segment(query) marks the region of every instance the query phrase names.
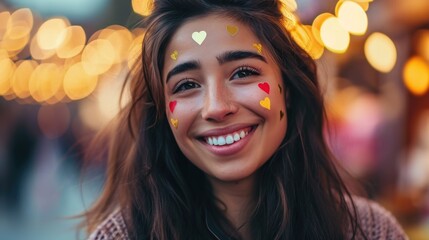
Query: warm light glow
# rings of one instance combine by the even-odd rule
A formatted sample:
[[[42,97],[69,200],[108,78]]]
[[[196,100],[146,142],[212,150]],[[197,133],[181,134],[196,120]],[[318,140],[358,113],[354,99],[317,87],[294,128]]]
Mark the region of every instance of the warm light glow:
[[[58,18],[54,18],[49,20],[48,20],[41,25],[38,31],[36,36],[37,38],[37,43],[41,49],[46,50],[54,50],[56,49],[63,44],[64,41],[66,36],[62,34],[64,29],[66,29],[69,25],[69,23],[64,19]]]
[[[335,17],[335,16],[329,13],[322,13],[315,18],[312,24],[312,31],[313,35],[315,38],[319,43],[319,44],[324,45],[320,35],[320,30],[322,25],[325,21],[327,19],[331,17]]]
[[[115,49],[109,41],[102,39],[98,39],[91,42],[87,45],[83,51],[82,56],[82,65],[86,72],[91,75],[100,75],[108,71],[112,66],[115,60],[116,54]]]
[[[397,53],[396,48],[392,40],[387,36],[381,33],[376,32],[370,35],[366,41],[364,46],[365,55],[369,63],[378,71],[386,73],[392,70],[396,63],[397,57]]]
[[[13,90],[17,97],[22,98],[26,98],[30,96],[29,85],[29,80],[33,72],[38,65],[39,64],[35,61],[31,60],[25,60],[19,63],[12,78],[12,86]]]
[[[336,14],[340,22],[345,29],[350,33],[356,35],[362,35],[366,32],[368,25],[368,18],[365,12],[360,5],[354,2],[350,1],[341,1],[337,3],[338,8],[338,12]]]
[[[418,54],[422,56],[424,58],[429,62],[429,30],[420,30],[416,33],[417,45],[417,50]]]
[[[283,19],[283,24],[287,30],[291,31],[292,30],[298,25],[298,20],[296,16],[293,12],[288,11],[284,11],[283,14],[284,18]]]
[[[4,59],[0,59],[0,95],[5,95],[10,94],[11,90],[11,79],[16,68],[16,67],[13,61],[8,58],[2,58]]]
[[[6,35],[11,39],[21,39],[27,37],[27,39],[31,31],[33,26],[33,16],[31,10],[27,8],[23,8],[25,9],[20,9],[11,14],[11,15],[7,23],[7,31]]]
[[[423,95],[428,91],[429,87],[429,67],[427,63],[423,58],[416,56],[409,59],[405,65],[403,72],[403,77],[404,83],[407,88],[412,94],[417,95]]]
[[[114,62],[114,63],[118,63],[123,61],[127,58],[128,51],[133,40],[133,36],[131,32],[126,28],[122,26],[117,25],[113,25],[101,32],[99,36],[99,39],[104,39],[110,42],[112,46],[114,46],[115,53]]]
[[[44,50],[40,48],[37,42],[37,37],[33,37],[30,44],[30,52],[33,59],[39,60],[43,60],[47,59],[51,57],[55,54],[55,49],[48,50]]]
[[[153,10],[153,1],[155,0],[132,0],[132,7],[134,12],[143,16],[147,16],[150,15]]]
[[[54,96],[61,86],[62,78],[61,71],[57,65],[52,63],[42,63],[34,70],[29,81],[29,88],[31,96],[38,102],[42,102],[46,101]]]
[[[302,48],[314,59],[319,59],[322,55],[324,51],[324,46],[318,43],[312,33],[311,26],[307,25],[301,25],[296,27],[292,32],[291,30],[291,35],[292,37],[298,45]]]
[[[6,33],[7,29],[7,24],[9,19],[11,15],[10,12],[6,11],[0,13],[0,41],[1,41]]]
[[[327,49],[335,53],[344,53],[347,49],[349,45],[350,41],[350,36],[347,30],[344,29],[338,19],[334,17],[330,17],[323,22],[321,26],[320,33],[321,39]]]
[[[98,76],[92,75],[87,74],[85,70],[82,63],[76,63],[68,69],[64,77],[64,81],[63,85],[64,87],[64,91],[68,97],[72,100],[76,100],[84,98],[90,95],[95,89],[97,85],[98,80]]]
[[[128,52],[128,57],[127,64],[129,69],[132,69],[135,63],[140,60],[141,55],[142,51],[142,45],[144,37],[144,33],[139,35],[133,40],[133,41]]]
[[[28,43],[29,41],[30,35],[25,35],[24,37],[17,39],[13,39],[11,38],[6,34],[3,40],[0,44],[0,48],[7,50],[10,57],[16,56]]]
[[[85,46],[86,38],[86,34],[84,30],[81,26],[70,26],[63,30],[64,31],[60,34],[65,36],[64,37],[64,41],[62,45],[57,48],[56,52],[58,57],[63,58],[69,58],[73,57],[77,55],[82,51]]]
[[[297,9],[297,4],[295,0],[279,0],[283,3],[282,6],[282,12],[285,11],[290,11],[295,12]]]

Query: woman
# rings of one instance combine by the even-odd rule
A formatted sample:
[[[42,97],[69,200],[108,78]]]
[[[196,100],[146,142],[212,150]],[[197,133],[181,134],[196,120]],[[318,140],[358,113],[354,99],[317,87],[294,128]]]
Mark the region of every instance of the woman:
[[[115,128],[115,139],[110,150],[107,185],[99,201],[87,216],[91,239],[355,239],[405,239],[405,235],[392,216],[376,204],[350,196],[333,165],[331,155],[323,139],[322,130],[324,115],[323,101],[317,81],[315,63],[292,39],[282,23],[286,21],[280,11],[281,2],[272,0],[155,0],[152,14],[145,21],[144,25],[147,29],[143,44],[141,65],[135,72],[140,73],[130,81],[132,101],[122,112]]]

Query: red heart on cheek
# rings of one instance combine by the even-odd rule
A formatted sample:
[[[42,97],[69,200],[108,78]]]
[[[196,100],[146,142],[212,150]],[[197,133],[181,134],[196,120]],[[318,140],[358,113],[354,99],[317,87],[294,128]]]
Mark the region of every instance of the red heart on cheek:
[[[173,113],[177,103],[177,101],[172,101],[169,103],[169,107],[172,114]]]
[[[266,82],[262,83],[260,83],[259,82],[258,87],[268,94],[270,93],[270,87],[268,83]]]

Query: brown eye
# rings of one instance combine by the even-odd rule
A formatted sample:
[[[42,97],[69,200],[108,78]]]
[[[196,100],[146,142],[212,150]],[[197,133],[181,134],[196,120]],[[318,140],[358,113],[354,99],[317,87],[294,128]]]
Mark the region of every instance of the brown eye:
[[[190,89],[199,88],[200,86],[199,84],[193,81],[187,80],[185,82],[178,84],[176,88],[174,89],[173,93],[176,93],[185,91]]]
[[[231,78],[232,79],[243,78],[255,75],[260,75],[258,71],[256,69],[249,67],[240,67],[234,74]]]

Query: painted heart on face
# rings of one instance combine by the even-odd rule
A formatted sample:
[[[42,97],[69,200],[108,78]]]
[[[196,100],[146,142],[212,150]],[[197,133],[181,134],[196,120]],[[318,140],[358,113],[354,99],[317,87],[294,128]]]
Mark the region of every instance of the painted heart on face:
[[[282,120],[284,116],[285,115],[283,111],[281,109],[280,114],[280,120]]]
[[[203,43],[207,36],[207,33],[205,31],[202,31],[198,32],[193,32],[192,37],[192,38],[197,44],[201,45]]]
[[[177,101],[172,101],[169,103],[169,107],[172,114],[173,113],[177,103]]]
[[[262,45],[260,43],[257,43],[253,44],[253,47],[257,50],[259,54],[262,54]]]
[[[170,56],[172,58],[170,59],[177,60],[178,56],[178,51],[176,50],[174,51],[173,52]]]
[[[238,32],[238,27],[229,25],[227,25],[227,31],[231,36],[235,36]]]
[[[258,86],[259,88],[268,94],[270,93],[270,85],[266,82],[262,83],[259,83]]]
[[[267,97],[265,97],[264,100],[262,100],[260,101],[260,105],[264,108],[270,110],[270,99]]]
[[[172,126],[173,124],[173,127],[177,129],[178,127],[178,119],[174,119],[172,118],[170,119]]]

